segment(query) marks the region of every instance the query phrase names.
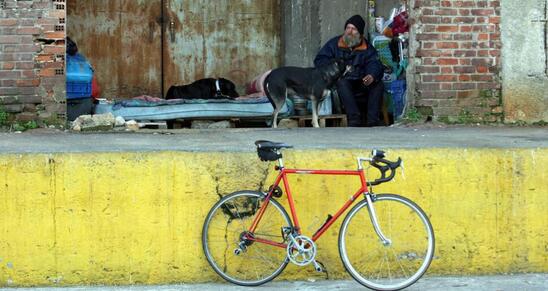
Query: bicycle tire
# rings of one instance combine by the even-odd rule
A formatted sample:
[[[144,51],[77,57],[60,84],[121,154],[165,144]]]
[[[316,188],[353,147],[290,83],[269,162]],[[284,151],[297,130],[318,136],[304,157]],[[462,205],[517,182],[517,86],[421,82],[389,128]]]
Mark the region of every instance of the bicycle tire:
[[[257,286],[272,280],[282,272],[289,262],[285,249],[256,242],[251,243],[246,249],[237,256],[234,252],[240,241],[240,235],[249,228],[265,196],[263,192],[243,190],[235,192],[223,197],[212,207],[205,220],[202,231],[202,246],[207,260],[216,273],[229,282],[243,286]],[[254,233],[255,237],[272,240],[276,239],[280,243],[284,242],[282,227],[291,227],[292,223],[285,209],[275,199],[271,198],[264,214]],[[222,226],[213,226],[218,223]],[[255,274],[255,278],[250,277]]]
[[[366,200],[362,201],[352,208],[342,223],[339,235],[339,251],[341,259],[348,273],[359,283],[374,290],[398,290],[408,287],[422,277],[427,270],[433,258],[435,247],[435,238],[432,226],[427,216],[419,206],[407,198],[393,194],[379,194],[372,197],[378,222],[383,233],[392,243],[386,247],[375,232],[371,222]],[[394,269],[389,268],[392,261],[398,261]],[[369,228],[365,227],[369,222]]]

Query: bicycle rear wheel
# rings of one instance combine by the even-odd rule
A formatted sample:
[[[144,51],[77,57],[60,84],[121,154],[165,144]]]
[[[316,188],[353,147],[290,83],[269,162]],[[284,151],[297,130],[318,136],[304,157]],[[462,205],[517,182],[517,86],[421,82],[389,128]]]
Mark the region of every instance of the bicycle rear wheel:
[[[235,284],[246,286],[255,286],[263,284],[273,279],[282,272],[288,263],[285,248],[278,247],[257,242],[246,241],[241,252],[237,255],[235,250],[241,248],[242,236],[247,233],[256,215],[263,204],[265,196],[263,193],[255,191],[238,191],[224,197],[213,206],[205,220],[202,233],[202,244],[205,255],[212,268],[224,279]],[[283,207],[275,199],[270,199],[265,211],[255,231],[252,235],[255,238],[268,240],[283,244],[282,227],[288,227],[292,226],[289,216]]]
[[[373,228],[366,199],[362,201],[352,208],[342,223],[339,235],[339,250],[342,261],[346,269],[355,280],[366,287],[377,290],[398,290],[409,286],[414,283],[426,272],[433,258],[435,242],[433,229],[427,216],[421,208],[407,198],[392,194],[382,194],[372,197],[375,211],[380,229],[392,243],[385,246]]]

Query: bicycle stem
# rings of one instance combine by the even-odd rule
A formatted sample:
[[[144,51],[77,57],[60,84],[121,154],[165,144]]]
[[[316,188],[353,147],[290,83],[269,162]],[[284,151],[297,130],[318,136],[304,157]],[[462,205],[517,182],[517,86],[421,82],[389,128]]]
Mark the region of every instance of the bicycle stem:
[[[367,205],[369,212],[370,218],[377,236],[378,235],[384,246],[388,246],[391,244],[391,240],[386,237],[381,230],[379,225],[378,222],[377,216],[374,208],[370,193],[365,193],[365,197],[367,201]]]

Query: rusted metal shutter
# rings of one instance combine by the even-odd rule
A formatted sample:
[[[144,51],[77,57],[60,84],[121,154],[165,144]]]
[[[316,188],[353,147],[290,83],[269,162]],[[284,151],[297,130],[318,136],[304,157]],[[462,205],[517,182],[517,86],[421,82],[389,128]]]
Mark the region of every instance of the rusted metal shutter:
[[[165,82],[164,87],[166,91],[171,85],[189,83],[195,80],[207,77],[222,77],[227,78],[235,82],[239,88],[240,94],[244,93],[242,89],[244,84],[263,72],[279,65],[280,55],[280,5],[279,0],[263,0],[259,1],[239,0],[222,0],[194,1],[166,0],[166,36],[164,40],[165,53],[164,64]]]
[[[72,0],[67,2],[67,35],[77,42],[80,50],[91,62],[96,71],[104,98],[123,99],[145,94],[162,98],[162,84],[166,93],[169,86],[176,84],[186,84],[205,77],[223,77],[235,81],[242,95],[244,84],[260,73],[279,65],[280,55],[280,0],[251,1],[247,0],[186,1],[176,0]]]

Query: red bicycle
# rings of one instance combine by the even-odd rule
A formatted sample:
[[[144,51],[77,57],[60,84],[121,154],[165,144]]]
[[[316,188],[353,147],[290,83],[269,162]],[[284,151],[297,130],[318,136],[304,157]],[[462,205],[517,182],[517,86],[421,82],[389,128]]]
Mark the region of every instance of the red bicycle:
[[[349,274],[362,285],[377,290],[398,290],[409,286],[417,281],[427,270],[432,260],[435,246],[434,232],[428,217],[419,206],[407,198],[393,194],[373,194],[371,187],[391,180],[395,175],[395,171],[401,164],[400,157],[395,163],[385,159],[384,152],[373,150],[371,158],[357,158],[358,170],[316,170],[288,169],[284,167],[281,149],[292,147],[286,144],[267,141],[256,141],[258,156],[264,161],[278,161],[276,168],[279,174],[268,192],[246,190],[238,191],[223,197],[210,209],[203,226],[202,243],[206,258],[217,274],[229,282],[245,286],[255,286],[263,284],[273,279],[282,272],[289,262],[302,266],[312,264],[318,272],[324,269],[315,259],[317,250],[316,242],[326,231],[360,196],[365,197],[349,211],[341,225],[338,241],[339,251],[342,262]],[[329,215],[326,222],[310,237],[302,233],[287,175],[291,174],[330,175],[344,175],[357,176],[361,182],[361,186],[334,216]],[[382,173],[380,178],[370,182],[366,180],[363,162],[368,162]],[[292,218],[276,199],[282,197],[284,193],[287,197]],[[283,182],[284,192],[279,186]]]

